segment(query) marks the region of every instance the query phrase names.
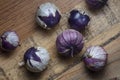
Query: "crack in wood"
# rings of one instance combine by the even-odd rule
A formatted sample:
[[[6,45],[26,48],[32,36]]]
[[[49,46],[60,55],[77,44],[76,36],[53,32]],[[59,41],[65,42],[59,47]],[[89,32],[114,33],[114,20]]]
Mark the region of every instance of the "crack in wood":
[[[53,80],[63,73],[70,69],[81,62],[82,60],[82,56],[76,56],[76,59],[72,64],[68,65],[68,67],[61,72],[57,74],[51,75],[48,80]]]
[[[81,59],[78,58],[77,60],[74,61],[77,61],[77,63],[76,62],[68,66],[66,69],[62,71],[61,73],[55,74],[53,76],[50,76],[50,78],[48,80],[54,80],[57,77],[68,70],[67,70],[75,66],[75,65],[79,64],[81,61],[82,58]],[[109,44],[109,43],[116,39],[120,36],[120,32],[114,36],[112,37],[101,45],[103,47]],[[78,60],[78,61],[77,60]]]
[[[112,62],[112,64],[118,61],[120,61],[120,58],[116,59],[112,61],[111,60],[109,64],[107,64],[107,66],[111,64]],[[120,78],[118,77],[114,77],[109,79],[104,79],[107,80],[120,80]],[[55,79],[57,78],[52,79],[52,80],[56,79],[55,80],[61,79],[61,77],[59,78]],[[73,70],[72,72],[71,72],[68,74],[73,73]],[[78,79],[74,79],[76,80],[80,79],[79,77]],[[75,71],[74,69],[74,72],[78,71],[77,70]],[[59,74],[58,78],[60,76]],[[118,52],[119,52],[119,51],[118,50]],[[83,74],[83,73],[82,72],[82,74]],[[64,76],[65,76],[65,75],[64,74]],[[71,78],[71,80],[72,80],[72,79]]]
[[[112,37],[108,40],[102,44],[100,45],[103,47],[110,43],[111,42],[116,39],[120,36],[120,31],[119,33]]]
[[[6,74],[4,70],[2,70],[4,69],[0,67],[0,77],[1,75],[5,77],[6,80],[10,80],[9,79]]]
[[[120,80],[120,78],[119,77],[115,77],[110,79],[108,80]]]

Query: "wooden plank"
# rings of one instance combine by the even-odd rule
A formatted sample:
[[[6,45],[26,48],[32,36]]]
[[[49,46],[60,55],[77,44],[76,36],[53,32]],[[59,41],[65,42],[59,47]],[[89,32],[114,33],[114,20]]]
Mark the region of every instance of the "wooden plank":
[[[51,41],[55,42],[55,39],[56,37],[49,38],[49,40],[44,40],[48,38],[47,36],[43,39],[42,40],[39,36],[39,33],[35,33],[37,34],[32,35],[32,37],[23,42],[23,46],[22,44],[20,48],[17,48],[20,50],[17,50],[11,55],[7,57],[8,56],[2,55],[0,57],[0,63],[1,63],[0,65],[4,70],[7,76],[9,76],[9,78],[10,80],[15,78],[16,80],[17,78],[22,79],[29,80],[29,78],[32,78],[28,76],[31,75],[27,72],[26,72],[25,68],[19,68],[18,63],[22,60],[24,52],[28,49],[27,48],[35,45],[39,45],[43,46],[47,45],[46,47],[50,53],[51,57],[51,60],[47,70],[46,70],[38,77],[44,80],[45,79],[51,79],[55,77],[56,77],[61,74],[67,70],[68,70],[73,66],[79,63],[80,63],[80,54],[74,57],[75,58],[68,59],[64,59],[58,56],[56,51],[52,49],[56,49],[55,46],[55,44],[50,43]],[[87,46],[91,45],[91,41],[92,43],[92,45],[100,45],[105,43],[115,36],[118,35],[119,35],[120,31],[120,27],[119,26],[120,24],[118,24],[114,25],[111,29],[109,29],[102,33],[97,36],[91,40],[87,42],[86,40],[86,44],[84,50],[81,52],[83,53]],[[116,46],[119,48],[112,48],[111,50],[111,46],[113,46],[113,43],[109,48],[108,53],[114,52],[118,50],[119,50],[120,45]],[[103,35],[108,38],[104,38],[100,37],[99,36]],[[44,41],[44,44],[42,44],[42,41]],[[116,42],[117,45],[119,42],[119,41],[118,39],[118,43]],[[112,28],[113,32],[111,32],[111,30]],[[32,77],[34,78],[37,76]],[[10,65],[9,67],[7,66]],[[102,38],[102,42],[101,40]],[[9,63],[8,61],[9,59]],[[13,77],[14,76],[16,77]]]
[[[1,33],[7,30],[11,29],[15,30],[19,33],[21,40],[23,40],[25,39],[35,32],[38,26],[37,25],[34,18],[35,16],[36,10],[39,4],[40,5],[42,3],[47,2],[47,0],[42,1],[36,0],[32,1],[34,0],[14,0],[8,1],[10,0],[5,0],[1,2],[3,3],[1,4],[0,5],[0,33]],[[94,13],[89,10],[86,5],[84,1],[83,0],[79,0],[75,1],[71,0],[70,1],[68,0],[62,1],[64,0],[60,0],[54,1],[56,0],[50,0],[50,2],[54,2],[60,9],[62,12],[63,13],[69,13],[69,11],[73,8],[75,8],[86,11],[91,17],[92,18],[90,26],[91,27],[89,33],[93,36],[98,34],[93,34],[95,33],[99,33],[106,29],[103,28],[110,28],[111,25],[119,22],[120,20],[119,16],[120,18],[119,11],[120,13],[119,5],[120,5],[119,1],[115,0],[113,0],[109,1],[109,7],[105,7],[104,9],[100,10],[100,12],[94,12]],[[68,19],[63,19],[60,24],[60,26],[67,28],[63,26],[67,26],[66,21],[64,21]],[[93,38],[89,36],[88,36],[88,38]],[[95,22],[93,21],[96,20]],[[99,28],[100,26],[100,30]],[[100,19],[97,19],[98,18]],[[105,25],[102,25],[103,24]],[[92,32],[94,33],[91,33]],[[30,34],[27,34],[28,33]]]
[[[11,30],[16,30],[20,35],[21,40],[24,40],[36,31],[37,24],[36,23],[35,18],[35,14],[38,6],[43,3],[48,2],[47,0],[16,0],[18,1],[14,0],[10,0],[12,1],[6,0],[4,0],[0,2],[0,33],[4,32],[5,31],[11,29],[9,30],[13,29]],[[64,13],[70,9],[77,4],[81,2],[81,0],[75,1],[73,0],[64,0],[66,1],[62,0],[49,0],[49,2],[52,2],[56,4],[60,9],[62,13]],[[74,1],[74,3],[72,2]],[[27,34],[28,33],[30,34]]]
[[[77,1],[71,0],[64,0],[66,1],[60,0],[50,0],[50,2],[54,2],[61,10],[64,13],[60,22],[55,28],[49,31],[46,31],[40,28],[39,28],[34,19],[34,16],[38,5],[44,2],[47,2],[47,0],[42,1],[36,0],[14,0],[8,1],[10,0],[4,0],[0,5],[0,33],[9,29],[11,29],[16,30],[19,34],[22,41],[21,42],[21,47],[19,47],[14,51],[10,53],[6,54],[5,52],[0,52],[0,66],[4,73],[4,75],[3,76],[3,72],[0,77],[4,80],[48,80],[58,79],[60,78],[64,80],[62,76],[66,75],[66,77],[68,76],[70,80],[74,79],[78,80],[80,78],[83,80],[86,80],[79,77],[82,73],[83,72],[85,71],[83,77],[88,76],[88,77],[86,77],[94,80],[93,78],[89,77],[87,72],[86,73],[85,69],[80,70],[80,75],[76,73],[79,73],[79,71],[77,71],[73,72],[73,76],[71,77],[70,78],[71,73],[67,75],[65,74],[73,70],[73,71],[79,69],[78,67],[84,68],[82,63],[80,63],[81,61],[81,54],[85,52],[86,47],[93,45],[100,45],[105,46],[105,48],[110,54],[115,53],[120,50],[120,46],[118,45],[119,41],[118,36],[119,38],[120,30],[120,17],[119,19],[120,7],[119,9],[120,2],[117,0],[112,0],[107,3],[109,3],[109,7],[105,6],[103,9],[98,12],[93,12],[88,9],[86,3],[82,0],[75,0]],[[72,58],[68,59],[61,58],[57,53],[55,45],[56,36],[69,27],[67,23],[68,15],[69,11],[73,8],[86,11],[91,17],[91,21],[86,31],[81,33],[84,35],[85,41],[85,46],[82,52],[76,56]],[[34,74],[29,72],[23,67],[24,68],[19,68],[18,63],[23,60],[23,56],[25,51],[30,47],[32,46],[36,46],[37,45],[42,46],[46,48],[49,51],[51,58],[50,62],[47,69],[39,74]],[[117,62],[116,60],[115,66],[112,63],[107,69],[108,73],[104,74],[107,76],[105,78],[120,76],[116,74],[118,73],[119,75],[119,70],[115,72],[114,76],[110,76],[112,75],[114,71],[114,66],[117,70],[119,66],[120,65],[116,65],[119,61]],[[110,58],[111,60],[110,61],[114,60],[115,58]],[[116,56],[116,59],[119,57],[120,56]],[[115,45],[115,48],[113,48],[113,45]],[[74,67],[76,68],[78,69],[74,69]]]
[[[120,37],[118,38],[111,43],[105,46],[104,48],[105,48],[107,52],[109,52],[108,58],[108,62],[106,67],[103,71],[96,73],[88,71],[85,67],[82,61],[80,64],[78,64],[72,68],[68,70],[55,79],[56,80],[107,80],[111,79],[109,78],[120,77],[120,68],[119,70],[120,66],[119,64],[120,62],[120,46],[115,44],[118,43],[116,44],[120,43]],[[113,51],[108,51],[110,50],[109,46],[110,47],[116,50],[115,52]]]

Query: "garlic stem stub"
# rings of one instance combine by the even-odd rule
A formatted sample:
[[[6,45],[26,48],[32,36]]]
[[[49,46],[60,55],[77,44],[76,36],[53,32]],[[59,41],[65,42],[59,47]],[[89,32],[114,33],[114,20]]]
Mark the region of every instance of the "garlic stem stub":
[[[1,49],[5,50],[6,51],[11,51],[18,47],[20,44],[19,43],[19,39],[18,34],[14,31],[10,30],[5,32],[1,35],[0,40],[0,45]]]
[[[97,71],[102,70],[105,66],[107,62],[108,55],[104,49],[102,47],[98,46],[92,46],[90,47],[89,47],[86,51],[84,55],[83,60],[87,68],[92,71]]]
[[[44,48],[40,47],[32,47],[30,48],[25,52],[24,57],[24,62],[27,69],[28,70],[32,72],[40,72],[44,70],[47,66],[49,62],[50,58],[48,51]]]
[[[38,8],[36,16],[36,20],[39,25],[43,28],[46,29],[50,29],[54,27],[60,22],[61,16],[60,12],[57,6],[52,3],[48,2],[47,3],[41,4]]]
[[[82,49],[84,44],[83,37],[81,33],[73,29],[70,29],[66,30],[59,35],[58,36],[56,40],[56,45],[58,52],[59,53],[64,56],[72,56],[72,57],[76,54],[80,52]]]

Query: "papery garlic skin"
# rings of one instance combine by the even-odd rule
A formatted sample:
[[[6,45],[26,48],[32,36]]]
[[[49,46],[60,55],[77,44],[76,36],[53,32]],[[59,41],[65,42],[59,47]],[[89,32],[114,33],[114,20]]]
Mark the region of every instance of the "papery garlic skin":
[[[24,55],[24,59],[26,68],[30,71],[33,72],[40,72],[44,70],[47,66],[49,62],[50,58],[48,51],[44,48],[40,47],[32,47],[28,49]]]
[[[19,38],[16,32],[14,31],[7,31],[3,33],[0,38],[0,45],[3,50],[9,51],[13,50],[19,46]]]
[[[59,10],[53,3],[48,2],[46,3],[45,3],[39,6],[37,12],[36,16],[36,20],[39,25],[45,29],[50,29],[59,23],[60,19],[61,19],[61,14]]]
[[[106,52],[102,47],[98,46],[93,46],[89,48],[88,48],[85,54],[84,55],[84,59],[83,57],[84,62],[88,69],[92,70],[93,71],[98,71],[102,69],[103,69],[107,62],[107,58],[108,56]]]
[[[56,40],[56,45],[58,53],[59,53],[64,56],[69,56],[73,57],[74,55],[79,53],[82,49],[84,44],[83,37],[81,33],[73,29],[68,29],[64,31],[60,34],[58,36]]]

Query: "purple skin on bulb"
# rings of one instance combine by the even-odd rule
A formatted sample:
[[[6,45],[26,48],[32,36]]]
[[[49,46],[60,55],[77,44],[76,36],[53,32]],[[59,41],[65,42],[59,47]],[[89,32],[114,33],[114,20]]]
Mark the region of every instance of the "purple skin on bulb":
[[[84,61],[85,65],[89,70],[94,71],[99,71],[103,69],[104,69],[105,66],[107,62],[108,56],[107,52],[104,50],[105,49],[99,46],[92,46],[88,48],[84,54],[83,59],[83,63]]]
[[[89,16],[83,13],[84,14],[81,13],[77,10],[73,10],[70,12],[70,16],[68,20],[69,23],[71,28],[79,31],[82,30],[86,29],[85,28],[88,24],[90,20]]]
[[[11,44],[7,41],[6,40],[6,35],[5,37],[1,37],[1,48],[7,50],[14,50],[16,47]]]
[[[82,35],[78,32],[77,32],[74,30],[72,30],[70,29],[65,31],[57,37],[56,44],[57,49],[60,54],[64,56],[71,56],[74,57],[72,56],[78,53],[82,50],[84,43],[83,44],[83,39]]]
[[[41,62],[41,60],[39,56],[37,56],[35,52],[37,52],[37,49],[33,47],[30,48],[26,51],[24,55],[24,60],[26,64],[28,59],[29,61],[31,66],[33,66],[30,61],[30,60],[34,60],[40,62]]]
[[[89,6],[91,9],[99,9],[103,7],[105,6],[103,5],[107,5],[107,1],[109,0],[86,0],[86,2]]]
[[[103,69],[104,65],[105,67],[106,62],[103,60],[91,58],[87,58],[83,59],[88,68],[93,71],[98,71],[102,69]],[[99,63],[103,63],[101,66],[97,64]]]
[[[9,40],[6,39],[8,38],[12,40],[12,41],[16,41],[14,40],[16,39],[11,36],[12,37],[7,37],[10,36],[11,33],[14,33],[14,36],[15,34],[17,39],[18,37],[18,36],[16,32],[14,31],[8,31],[4,32],[0,38],[0,40],[1,46],[0,44],[1,48],[2,49],[6,51],[10,51],[14,50],[17,46],[19,46],[19,40],[17,41],[18,45],[15,46],[11,43],[10,44]]]
[[[40,19],[46,24],[48,28],[51,28],[58,24],[61,18],[61,16],[57,10],[55,15],[54,17],[51,13],[48,17],[43,16],[39,16]]]

